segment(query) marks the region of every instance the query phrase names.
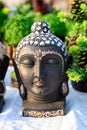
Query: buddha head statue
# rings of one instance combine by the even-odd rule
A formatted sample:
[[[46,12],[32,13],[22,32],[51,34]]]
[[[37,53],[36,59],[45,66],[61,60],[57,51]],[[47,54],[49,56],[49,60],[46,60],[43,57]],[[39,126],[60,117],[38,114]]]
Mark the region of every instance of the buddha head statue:
[[[19,85],[19,90],[21,98],[22,96],[23,101],[22,106],[22,110],[23,116],[45,117],[49,117],[53,116],[64,115],[65,113],[65,107],[66,101],[65,99],[67,95],[69,90],[67,81],[68,81],[66,74],[66,71],[68,67],[69,56],[67,52],[66,48],[63,43],[62,40],[57,37],[50,32],[50,28],[48,24],[46,22],[42,21],[37,21],[32,25],[31,29],[32,33],[23,38],[18,45],[16,51],[16,55],[14,59],[13,60],[14,67]]]
[[[4,80],[6,73],[9,63],[9,59],[7,55],[6,54],[3,44],[0,42],[0,112],[1,114],[2,110],[5,100],[4,102],[4,96],[6,88],[5,89],[5,84]]]

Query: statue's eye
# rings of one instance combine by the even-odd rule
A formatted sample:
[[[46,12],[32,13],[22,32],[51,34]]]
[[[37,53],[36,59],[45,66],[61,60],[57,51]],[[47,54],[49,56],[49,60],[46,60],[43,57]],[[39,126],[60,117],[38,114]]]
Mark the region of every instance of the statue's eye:
[[[34,60],[30,59],[23,59],[25,60],[21,61],[21,64],[26,65],[28,67],[33,67],[35,64]]]
[[[58,64],[58,60],[54,58],[50,58],[46,60],[46,64]]]

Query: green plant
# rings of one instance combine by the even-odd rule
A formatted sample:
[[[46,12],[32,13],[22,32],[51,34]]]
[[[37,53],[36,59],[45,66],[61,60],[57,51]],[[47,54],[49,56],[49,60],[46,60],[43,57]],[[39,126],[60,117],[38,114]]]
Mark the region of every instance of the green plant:
[[[6,44],[10,46],[17,46],[17,45],[21,39],[27,35],[31,32],[31,26],[33,22],[33,19],[30,17],[26,17],[22,15],[17,15],[13,16],[11,18],[7,19],[7,20],[4,24],[3,28],[4,32],[4,39]]]
[[[87,18],[87,5],[86,1],[80,0],[73,0],[73,3],[71,5],[71,20],[73,21],[74,25],[72,29],[73,30],[70,30],[67,34],[65,38],[65,44],[69,53],[70,53],[73,59],[72,63],[67,71],[67,74],[70,80],[77,82],[84,81],[87,79],[87,20],[86,22]]]
[[[73,62],[67,72],[67,74],[70,80],[78,82],[81,81],[85,81],[83,80],[87,79],[87,38],[84,36],[79,35],[74,41],[74,44],[71,44],[70,48],[69,46],[69,52],[73,57]]]
[[[86,36],[87,38],[87,21],[85,20],[83,20],[82,23],[77,22],[75,23],[74,24],[73,29],[68,32],[66,36],[66,41],[70,41],[68,40],[72,39],[72,37],[79,35]]]

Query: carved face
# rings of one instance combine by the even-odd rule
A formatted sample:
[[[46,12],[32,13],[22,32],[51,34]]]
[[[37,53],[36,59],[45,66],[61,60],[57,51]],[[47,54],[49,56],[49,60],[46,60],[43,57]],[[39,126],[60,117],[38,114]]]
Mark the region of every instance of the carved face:
[[[33,47],[33,46],[29,48],[29,46],[25,47],[23,47],[20,51],[19,57],[18,60],[18,64],[19,70],[21,77],[22,80],[24,85],[27,89],[30,92],[37,95],[47,95],[53,92],[58,90],[58,88],[60,85],[62,81],[62,77],[64,68],[64,62],[61,54],[55,51],[56,49],[56,47]]]

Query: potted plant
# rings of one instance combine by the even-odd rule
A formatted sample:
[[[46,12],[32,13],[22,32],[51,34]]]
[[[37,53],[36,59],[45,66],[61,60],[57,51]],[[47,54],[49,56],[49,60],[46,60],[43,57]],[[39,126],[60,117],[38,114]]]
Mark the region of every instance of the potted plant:
[[[69,48],[69,52],[72,56],[73,57],[73,61],[69,69],[67,70],[67,74],[69,78],[72,82],[73,87],[78,90],[80,91],[87,92],[87,38],[84,36],[77,35],[77,37],[74,36],[72,40],[71,41],[72,44],[71,45]]]
[[[74,25],[73,30],[70,31],[66,37],[65,43],[67,48],[67,49],[71,55],[73,59],[72,63],[67,71],[67,74],[69,78],[71,81],[72,85],[76,90],[84,92],[87,92],[87,23],[86,19],[87,15],[86,9],[87,11],[87,7],[86,3],[84,3],[80,0],[74,0],[73,4],[72,5],[72,9],[73,13],[72,15],[72,19],[74,23]],[[81,18],[79,18],[79,13],[81,16]],[[79,7],[79,11],[78,9]]]

